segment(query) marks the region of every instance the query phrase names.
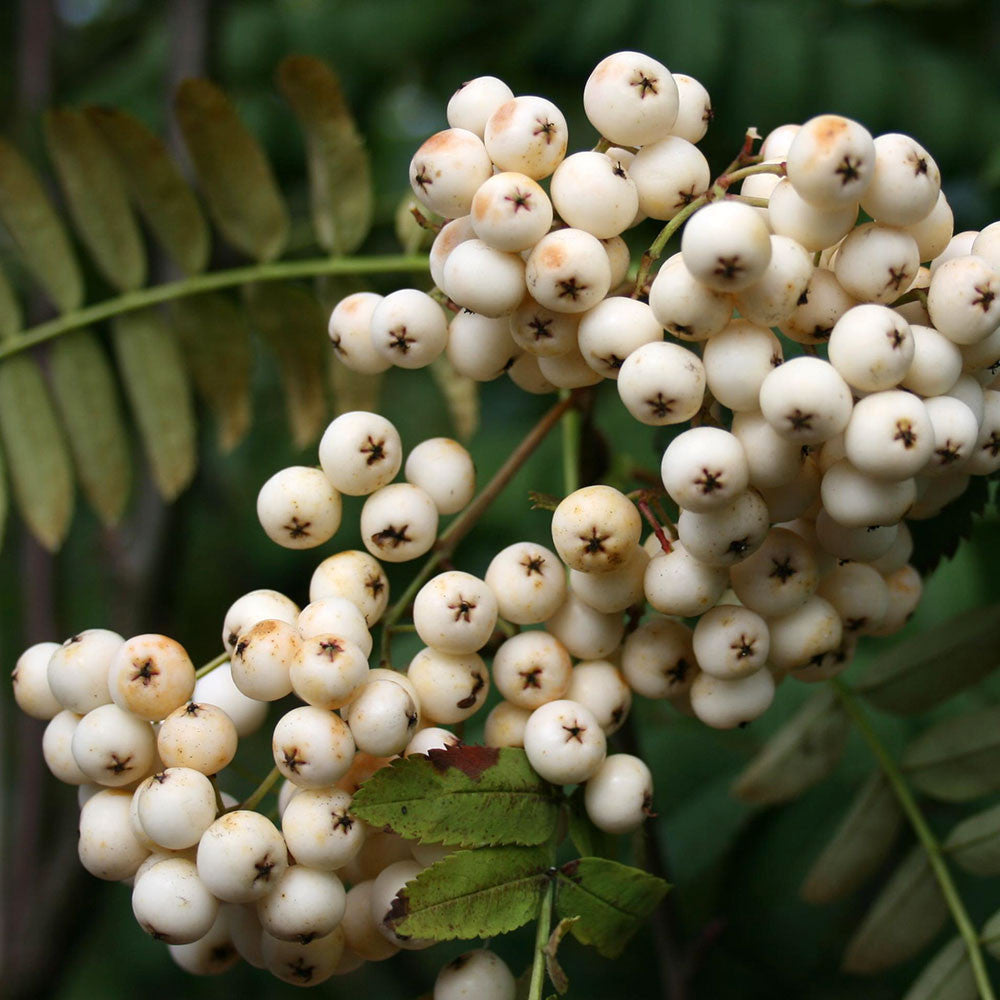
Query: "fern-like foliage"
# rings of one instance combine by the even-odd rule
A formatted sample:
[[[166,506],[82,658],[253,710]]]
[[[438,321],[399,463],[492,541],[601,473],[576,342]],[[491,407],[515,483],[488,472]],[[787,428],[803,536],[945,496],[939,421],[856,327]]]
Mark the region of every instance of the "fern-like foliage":
[[[194,191],[162,140],[129,113],[102,107],[51,110],[44,118],[44,140],[63,206],[52,203],[46,181],[12,144],[0,138],[0,219],[13,247],[13,272],[26,292],[40,291],[58,317],[25,331],[21,303],[4,272],[0,280],[0,533],[8,510],[8,490],[27,527],[46,548],[56,550],[66,537],[73,514],[76,486],[104,524],[116,524],[126,507],[132,482],[131,429],[140,437],[154,480],[164,499],[173,499],[190,483],[198,460],[196,398],[214,417],[220,449],[232,449],[251,426],[252,333],[254,329],[280,369],[293,441],[301,447],[316,439],[328,416],[324,291],[278,279],[286,275],[336,273],[336,262],[360,248],[372,225],[373,197],[367,152],[332,71],[315,57],[290,56],[277,67],[276,83],[303,133],[308,171],[312,230],[324,258],[279,262],[288,250],[291,219],[268,158],[225,94],[207,79],[188,79],[177,91],[174,112],[198,182]],[[150,240],[186,278],[151,288],[144,228]],[[248,266],[225,272],[208,270],[216,239],[247,260]],[[87,304],[88,266],[98,273],[110,295]],[[51,339],[42,357],[27,349]]]

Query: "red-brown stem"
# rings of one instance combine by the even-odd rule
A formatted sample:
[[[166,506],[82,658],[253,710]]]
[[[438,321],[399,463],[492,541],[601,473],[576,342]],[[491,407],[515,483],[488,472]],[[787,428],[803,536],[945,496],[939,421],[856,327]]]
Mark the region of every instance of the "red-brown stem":
[[[672,552],[672,544],[650,507],[648,502],[644,499],[638,499],[637,505],[641,513],[651,527],[664,552],[668,553]]]

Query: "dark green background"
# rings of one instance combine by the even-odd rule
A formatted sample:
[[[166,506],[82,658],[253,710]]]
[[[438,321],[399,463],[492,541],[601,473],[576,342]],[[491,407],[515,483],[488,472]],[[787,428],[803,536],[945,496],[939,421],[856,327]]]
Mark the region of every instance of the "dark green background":
[[[365,249],[394,251],[391,216],[405,190],[408,159],[423,137],[443,126],[446,99],[462,80],[485,73],[501,76],[518,93],[538,93],[557,101],[570,123],[571,149],[588,148],[595,138],[582,113],[582,84],[598,59],[622,47],[643,50],[706,84],[717,114],[703,149],[718,170],[732,157],[748,124],[762,130],[831,110],[859,118],[872,132],[909,131],[937,157],[959,228],[980,228],[1000,214],[1000,4],[983,2],[848,2],[844,0],[744,0],[472,3],[455,0],[155,2],[136,0],[22,0],[0,8],[0,112],[6,132],[42,165],[39,112],[47,104],[108,103],[131,110],[160,132],[167,131],[170,87],[187,73],[204,73],[222,84],[268,150],[297,219],[292,244],[310,253],[301,139],[271,80],[278,60],[293,51],[317,54],[337,69],[370,147],[377,193],[378,224]],[[717,735],[655,703],[636,705],[639,736],[656,776],[657,823],[677,888],[672,897],[679,937],[704,944],[692,995],[699,997],[897,998],[923,962],[876,980],[858,981],[838,974],[839,955],[871,894],[819,911],[797,899],[797,885],[871,761],[854,739],[837,775],[787,808],[750,810],[726,793],[733,776],[808,691],[789,682],[769,716],[745,732]],[[286,552],[266,542],[252,507],[259,484],[276,468],[315,456],[291,451],[276,375],[263,355],[256,366],[255,429],[230,456],[219,455],[207,418],[197,481],[175,506],[165,510],[142,475],[125,524],[105,533],[81,506],[64,552],[50,559],[11,521],[0,554],[0,659],[8,672],[23,645],[99,624],[130,632],[162,630],[182,640],[198,663],[215,654],[224,611],[238,594],[257,586],[276,587],[303,601],[312,567],[335,543],[315,553]],[[128,996],[291,995],[291,988],[243,966],[217,981],[186,978],[132,921],[127,888],[100,883],[81,872],[75,857],[76,793],[50,780],[40,760],[40,725],[16,715],[5,685],[2,720],[4,987],[10,996]],[[495,550],[518,538],[546,539],[547,516],[527,509],[527,490],[561,492],[557,441],[551,441],[459,551],[459,565],[480,573]],[[931,583],[910,631],[1000,597],[1000,528],[992,517]],[[571,941],[562,954],[576,997],[659,996],[656,956],[648,933],[616,964],[591,956]],[[483,423],[471,446],[484,479],[548,404],[491,383],[482,392]],[[319,990],[384,997],[415,997],[430,988],[436,968],[461,947],[448,945],[374,966]],[[429,377],[396,372],[386,377],[385,412],[400,423],[406,446],[451,427]],[[596,411],[608,451],[656,468],[655,437],[624,419],[613,393],[604,393]],[[962,882],[981,921],[1000,904],[995,882]],[[232,788],[242,794],[267,770],[266,747],[255,746]],[[496,944],[517,973],[527,964],[532,938],[526,931]],[[337,548],[356,544],[357,502],[348,502]],[[878,720],[894,748],[918,724]],[[997,701],[1000,685],[961,697],[964,704]],[[932,806],[931,822],[945,830],[957,811]],[[31,320],[46,319],[43,305],[28,298]],[[235,263],[220,249],[216,264]],[[94,276],[92,298],[105,293]]]

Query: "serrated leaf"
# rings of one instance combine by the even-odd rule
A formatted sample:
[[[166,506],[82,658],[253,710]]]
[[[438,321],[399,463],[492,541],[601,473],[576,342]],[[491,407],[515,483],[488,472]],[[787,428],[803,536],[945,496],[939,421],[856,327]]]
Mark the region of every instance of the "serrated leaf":
[[[0,219],[16,245],[27,268],[60,311],[68,312],[80,307],[84,296],[83,280],[68,236],[41,183],[32,167],[10,143],[0,138]]]
[[[581,943],[595,947],[599,953],[609,958],[618,957],[631,937],[657,907],[670,888],[666,882],[639,869],[629,867],[614,861],[598,858],[583,858],[564,865],[558,870],[555,907],[560,918],[580,917],[571,927],[571,932]]]
[[[967,801],[1000,789],[1000,705],[944,719],[915,738],[905,750],[901,760],[902,768],[917,789],[933,797],[950,802]]]
[[[430,365],[431,373],[443,396],[457,439],[466,443],[478,429],[480,418],[480,408],[479,385],[473,378],[457,373],[446,357],[441,355]]]
[[[571,841],[580,856],[593,856],[608,857],[616,853],[614,842],[615,838],[596,827],[587,815],[584,802],[584,786],[580,785],[573,793],[569,801],[570,806],[568,830]]]
[[[278,360],[285,392],[287,413],[295,447],[302,448],[314,441],[325,427],[328,413],[324,381],[324,353],[327,348],[326,318],[316,299],[303,288],[291,284],[261,283],[246,288],[248,315]]]
[[[972,476],[967,487],[960,496],[948,504],[933,518],[922,520],[912,520],[907,521],[914,543],[911,564],[923,575],[927,575],[944,559],[949,559],[954,556],[962,540],[971,537],[975,517],[982,513],[989,499],[988,483],[986,477]]]
[[[50,347],[49,362],[53,393],[61,415],[83,493],[103,523],[109,526],[117,523],[124,510],[131,484],[131,462],[128,437],[120,400],[110,363],[93,331],[82,329],[58,339]]]
[[[569,987],[569,981],[557,957],[558,949],[565,934],[569,932],[579,917],[563,918],[553,930],[545,947],[545,955],[546,971],[550,980],[559,994],[567,994]]]
[[[1000,804],[974,814],[957,824],[944,842],[943,848],[957,865],[974,875],[988,876],[1000,874]]]
[[[194,274],[205,269],[210,251],[210,233],[201,207],[168,151],[165,143],[134,116],[114,108],[92,107],[85,110],[86,118],[100,131],[116,159],[130,195],[164,249],[185,273]]]
[[[278,85],[299,121],[305,135],[313,224],[319,245],[330,254],[343,255],[353,253],[362,243],[370,230],[373,208],[373,193],[368,155],[349,109],[346,105],[338,79],[325,63],[307,54],[286,57],[279,65],[277,73]]]
[[[262,148],[240,119],[228,96],[206,79],[187,79],[180,85],[175,98],[176,118],[197,174],[212,218],[226,241],[243,253],[259,261],[268,261],[280,256],[287,244],[289,225],[287,210],[277,186],[271,166]]]
[[[961,937],[955,937],[944,946],[925,967],[905,995],[904,1000],[976,1000],[979,994],[966,947]]]
[[[891,787],[880,771],[875,771],[854,797],[849,808],[807,875],[800,893],[807,902],[818,904],[830,902],[847,896],[873,876],[888,856],[903,824],[904,816]]]
[[[821,688],[803,704],[796,714],[769,739],[763,748],[738,777],[734,785],[734,794],[743,801],[761,804],[773,804],[793,799],[824,778],[836,768],[842,754],[850,728],[849,719],[829,688]]]
[[[874,974],[907,960],[917,954],[939,931],[947,919],[948,909],[923,848],[919,845],[914,847],[897,868],[870,907],[862,923],[848,944],[842,963],[844,971],[859,974]]]
[[[4,271],[0,268],[0,341],[11,338],[21,330],[23,324],[23,320],[20,302],[10,284]]]
[[[560,803],[554,788],[536,775],[522,749],[459,745],[401,759],[376,772],[357,792],[352,805],[353,813],[374,827],[387,827],[408,838],[449,845],[477,846],[510,844],[531,845],[546,843],[556,830]]]
[[[46,549],[53,551],[59,548],[67,533],[73,509],[74,495],[72,465],[69,452],[39,367],[32,358],[19,354],[0,363],[0,434],[6,454],[12,490],[19,512],[31,532]]]
[[[548,878],[550,853],[547,847],[502,846],[459,851],[450,855],[423,871],[400,891],[393,902],[385,921],[402,936],[437,940],[487,938],[512,931],[536,917]]]
[[[877,659],[854,687],[879,709],[905,715],[921,713],[982,679],[1000,664],[1000,604],[970,611],[930,629],[926,629],[903,641]]]
[[[171,310],[171,321],[198,394],[216,418],[219,447],[224,452],[231,450],[245,435],[251,423],[251,405],[252,344],[248,320],[239,305],[223,294],[210,293],[175,301]]]
[[[112,339],[124,387],[136,420],[157,488],[165,499],[172,500],[188,485],[194,473],[197,460],[196,427],[190,385],[177,344],[159,312],[147,309],[118,316],[112,324]]]
[[[146,277],[145,248],[124,189],[122,177],[113,156],[102,137],[82,112],[66,109],[57,109],[46,113],[44,120],[45,140],[77,231],[91,253],[104,278],[119,291],[133,290],[142,286]]]

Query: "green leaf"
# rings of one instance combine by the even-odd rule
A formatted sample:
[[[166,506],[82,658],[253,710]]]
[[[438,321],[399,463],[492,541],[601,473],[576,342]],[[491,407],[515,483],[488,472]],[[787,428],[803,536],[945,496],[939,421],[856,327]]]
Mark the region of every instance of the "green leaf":
[[[955,826],[943,844],[943,848],[960,867],[974,875],[989,876],[1000,874],[1000,804],[970,816]]]
[[[548,848],[504,846],[457,851],[426,869],[404,887],[394,900],[386,920],[401,936],[438,940],[486,938],[513,931],[535,917],[548,879],[550,852]]]
[[[112,324],[113,343],[124,386],[141,435],[157,488],[165,499],[172,500],[187,486],[193,476],[197,460],[196,428],[190,386],[177,344],[158,311],[147,309],[120,315]]]
[[[1000,910],[997,910],[989,919],[983,927],[980,937],[981,942],[986,951],[992,956],[1000,961]]]
[[[556,911],[560,918],[579,917],[570,930],[581,943],[595,947],[604,957],[615,958],[619,956],[630,938],[654,911],[670,888],[666,882],[639,869],[629,867],[611,860],[596,858],[583,858],[564,865],[557,872]]]
[[[921,713],[982,679],[1000,664],[1000,604],[975,609],[930,629],[925,629],[900,643],[878,658],[855,686],[856,691],[879,709],[905,715]]]
[[[522,749],[460,745],[396,760],[390,766],[380,769],[360,788],[353,801],[352,811],[371,826],[389,827],[402,836],[449,845],[475,846],[508,844],[531,845],[547,843],[556,829],[560,801],[554,788],[536,775]]]
[[[6,466],[3,451],[0,449],[0,549],[2,549],[6,525],[9,506]]]
[[[762,804],[773,804],[793,799],[831,773],[836,767],[842,754],[850,728],[849,720],[833,693],[824,686],[804,703],[797,713],[769,739],[759,754],[754,758],[737,779],[734,786],[734,794],[743,801]]]
[[[313,223],[319,245],[329,253],[336,255],[351,254],[362,244],[371,226],[373,206],[373,193],[368,154],[344,99],[338,79],[325,63],[309,55],[295,55],[282,60],[277,71],[278,85],[300,123],[305,134]]]
[[[428,250],[433,242],[435,234],[434,230],[422,224],[414,214],[414,210],[423,214],[422,207],[411,194],[407,193],[398,203],[394,216],[394,226],[396,238],[405,254],[414,254]]]
[[[384,373],[370,374],[362,374],[351,371],[336,358],[335,352],[331,351],[329,365],[330,383],[333,393],[335,415],[357,410],[378,411]]]
[[[240,119],[228,97],[212,83],[203,79],[187,79],[179,87],[175,100],[177,120],[196,171],[211,215],[226,241],[243,253],[259,261],[268,261],[280,256],[286,246],[289,229],[288,214],[265,153]]]
[[[891,787],[880,771],[875,771],[856,794],[849,808],[807,875],[800,893],[807,902],[818,904],[830,902],[847,896],[873,876],[888,856],[903,824],[904,816]]]
[[[72,514],[74,497],[72,464],[63,433],[58,423],[41,371],[34,360],[25,355],[10,357],[0,365],[0,433],[7,458],[11,484],[18,509],[29,530],[49,552],[58,549],[66,535]]]
[[[110,363],[97,337],[91,330],[83,329],[58,339],[50,346],[49,361],[53,393],[61,415],[83,493],[104,524],[112,525],[118,522],[124,510],[131,483],[131,463],[128,437],[120,400]]]
[[[925,967],[905,995],[904,1000],[975,1000],[980,997],[965,944],[961,937],[955,937],[944,946]]]
[[[1000,789],[1000,705],[986,709],[947,718],[928,729],[911,742],[902,756],[901,765],[915,787],[926,794],[945,801],[959,802],[973,799]]]
[[[562,940],[580,917],[572,917],[560,920],[550,936],[544,950],[545,956],[546,970],[549,978],[559,994],[567,994],[569,987],[569,981],[558,960],[557,953]]]
[[[327,349],[326,317],[315,298],[299,286],[283,283],[262,283],[245,288],[248,312],[251,320],[275,355],[280,368],[286,399],[286,408],[295,446],[300,449],[313,442],[325,427],[328,415],[324,378],[325,353]]]
[[[947,919],[947,905],[932,871],[925,852],[920,845],[914,847],[892,875],[872,904],[859,928],[847,946],[842,965],[844,971],[859,974],[874,974],[907,960],[917,954],[939,931]]]
[[[22,329],[23,321],[20,303],[10,284],[4,271],[0,268],[0,341],[13,337]]]
[[[101,133],[115,156],[131,197],[156,237],[179,267],[188,274],[198,273],[206,267],[210,250],[210,233],[201,207],[168,151],[163,141],[132,115],[114,108],[92,107],[85,110],[86,117]]]
[[[171,320],[197,391],[216,419],[219,445],[223,452],[229,451],[242,440],[251,423],[251,404],[252,346],[248,320],[239,305],[223,294],[210,293],[175,301],[171,307]]]
[[[59,109],[45,113],[44,124],[46,142],[78,233],[89,249],[104,278],[119,291],[133,290],[142,286],[146,277],[146,263],[144,246],[123,186],[123,180],[114,158],[100,134],[81,111]]]
[[[455,371],[450,362],[442,354],[430,366],[431,373],[443,396],[456,436],[460,441],[467,442],[479,427],[480,415],[479,385],[472,378],[462,375]]]
[[[610,857],[617,853],[615,838],[595,826],[587,814],[584,801],[584,785],[576,787],[569,800],[569,817],[568,830],[571,841],[580,856],[591,856]]]
[[[67,313],[81,306],[84,295],[83,280],[67,234],[34,170],[11,144],[0,138],[0,218],[17,247],[26,266],[59,310]]]
[[[906,521],[914,541],[911,563],[923,576],[929,574],[944,559],[953,558],[962,540],[971,537],[975,518],[982,513],[989,499],[989,489],[986,477],[972,476],[966,489],[960,496],[945,506],[940,513],[930,519]]]

